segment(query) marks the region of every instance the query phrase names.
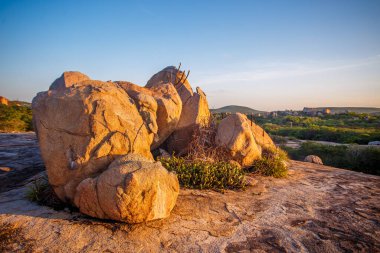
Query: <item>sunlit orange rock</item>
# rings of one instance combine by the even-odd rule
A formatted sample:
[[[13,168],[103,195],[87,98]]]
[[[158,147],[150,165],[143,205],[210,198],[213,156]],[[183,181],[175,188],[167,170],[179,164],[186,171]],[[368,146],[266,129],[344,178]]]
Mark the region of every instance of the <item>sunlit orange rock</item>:
[[[225,148],[228,152],[230,156],[231,160],[239,162],[242,167],[247,167],[252,165],[255,160],[261,158],[261,147],[256,143],[251,127],[250,122],[244,114],[236,113],[228,116],[221,121],[218,127],[215,140],[217,145]]]

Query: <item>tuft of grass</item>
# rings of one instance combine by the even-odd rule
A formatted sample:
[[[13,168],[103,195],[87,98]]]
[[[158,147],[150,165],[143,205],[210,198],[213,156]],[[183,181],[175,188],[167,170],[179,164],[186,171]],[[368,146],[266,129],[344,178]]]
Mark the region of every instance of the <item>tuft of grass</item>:
[[[251,168],[249,170],[256,173],[260,174],[264,176],[272,176],[276,178],[280,178],[286,176],[288,172],[287,166],[288,158],[287,153],[279,148],[274,149],[264,149],[262,153],[262,158],[255,161]]]
[[[54,191],[48,182],[47,178],[45,177],[35,179],[32,184],[29,188],[26,194],[26,198],[33,202],[35,202],[40,205],[47,206],[52,208],[55,210],[63,210],[66,206],[67,208],[67,204],[63,203],[56,195]]]
[[[235,165],[225,162],[211,162],[199,160],[186,160],[180,157],[174,157],[170,158],[161,158],[160,161],[165,168],[176,173],[181,186],[194,189],[211,189],[215,190],[234,189],[239,189],[245,187],[244,171],[243,171]]]

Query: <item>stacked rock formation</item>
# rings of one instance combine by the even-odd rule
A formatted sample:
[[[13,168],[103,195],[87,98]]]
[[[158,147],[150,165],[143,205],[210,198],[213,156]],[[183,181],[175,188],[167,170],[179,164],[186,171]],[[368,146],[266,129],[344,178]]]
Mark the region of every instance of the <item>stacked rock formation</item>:
[[[79,72],[66,72],[51,85],[48,91],[37,94],[32,103],[33,119],[40,145],[41,153],[46,166],[49,182],[60,199],[75,205],[85,214],[95,217],[135,223],[168,217],[178,197],[179,187],[176,175],[166,170],[160,163],[153,160],[151,149],[165,149],[178,155],[185,155],[187,151],[195,129],[208,125],[211,117],[206,97],[203,91],[199,88],[194,92],[183,72],[174,67],[167,67],[153,76],[144,87],[125,81],[105,82],[93,80]],[[215,145],[224,147],[230,156],[225,159],[234,160],[244,167],[251,165],[254,160],[260,158],[262,147],[274,146],[272,140],[262,129],[251,122],[243,114],[233,114],[222,120],[217,130]]]

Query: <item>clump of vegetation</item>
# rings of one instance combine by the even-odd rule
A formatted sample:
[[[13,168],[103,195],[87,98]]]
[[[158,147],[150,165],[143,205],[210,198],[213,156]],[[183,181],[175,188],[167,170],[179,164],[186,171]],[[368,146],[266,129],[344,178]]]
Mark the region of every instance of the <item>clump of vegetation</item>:
[[[268,133],[272,135],[292,137],[299,139],[307,140],[330,141],[329,142],[366,144],[370,141],[376,140],[380,140],[380,115],[361,113],[355,113],[351,112],[347,113],[328,115],[312,116],[302,115],[298,116],[286,115],[280,115],[275,117],[265,116],[255,117],[256,123],[262,126]]]
[[[195,130],[185,157],[179,157],[173,156],[169,158],[157,158],[165,168],[176,173],[178,177],[181,186],[186,188],[223,190],[226,189],[237,189],[244,188],[246,184],[244,177],[246,172],[253,171],[265,176],[284,177],[287,173],[286,161],[288,160],[286,153],[280,149],[264,150],[262,159],[256,161],[252,169],[244,170],[236,163],[230,162],[230,156],[225,148],[216,146],[215,140],[217,125],[217,118],[214,117],[208,125]]]
[[[32,121],[32,112],[30,108],[26,106],[19,106],[15,105],[9,106],[0,104],[0,131],[6,132],[17,131],[31,131],[33,130]]]
[[[299,126],[294,127],[273,125],[274,124],[265,124],[264,127],[269,133],[282,136],[290,136],[294,137],[298,139],[309,140],[326,141],[351,144],[349,143],[366,144],[370,141],[380,139],[380,131],[377,129],[365,129],[363,128],[355,129],[340,127],[318,126],[303,127]]]
[[[63,210],[63,209],[68,206],[60,200],[56,195],[54,191],[48,182],[47,178],[46,177],[42,177],[33,181],[26,194],[26,197],[31,201],[38,203],[39,205],[48,206],[54,209],[55,210]]]
[[[176,173],[181,186],[186,188],[201,189],[212,189],[217,190],[245,188],[244,172],[236,165],[226,162],[213,162],[198,160],[186,160],[185,158],[177,157],[173,157],[171,158],[161,158],[160,161],[165,168]]]
[[[320,157],[325,165],[341,168],[351,169],[352,170],[376,175],[380,175],[380,147],[366,147],[355,145],[328,145],[311,142],[305,142],[298,148],[283,147],[288,153],[291,158],[297,160],[302,160],[308,155],[316,155]]]
[[[262,158],[255,161],[253,165],[249,170],[249,171],[257,173],[264,176],[272,176],[276,178],[286,177],[288,171],[287,166],[288,158],[286,152],[278,148],[272,149],[264,148],[262,154]]]

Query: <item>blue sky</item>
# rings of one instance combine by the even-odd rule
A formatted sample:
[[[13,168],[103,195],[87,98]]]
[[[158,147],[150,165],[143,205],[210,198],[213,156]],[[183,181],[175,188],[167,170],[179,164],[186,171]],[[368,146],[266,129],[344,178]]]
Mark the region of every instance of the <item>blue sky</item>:
[[[380,1],[361,0],[279,1],[142,1],[37,1],[0,0],[0,95],[10,98],[30,101],[37,92],[45,90],[64,70],[78,70],[97,80],[127,80],[142,85],[156,72],[169,65],[176,65],[181,61],[184,68],[192,70],[189,79],[194,88],[198,85],[206,92],[211,109],[226,105],[237,104],[263,110],[290,109],[300,109],[304,106],[369,106],[380,107]]]

